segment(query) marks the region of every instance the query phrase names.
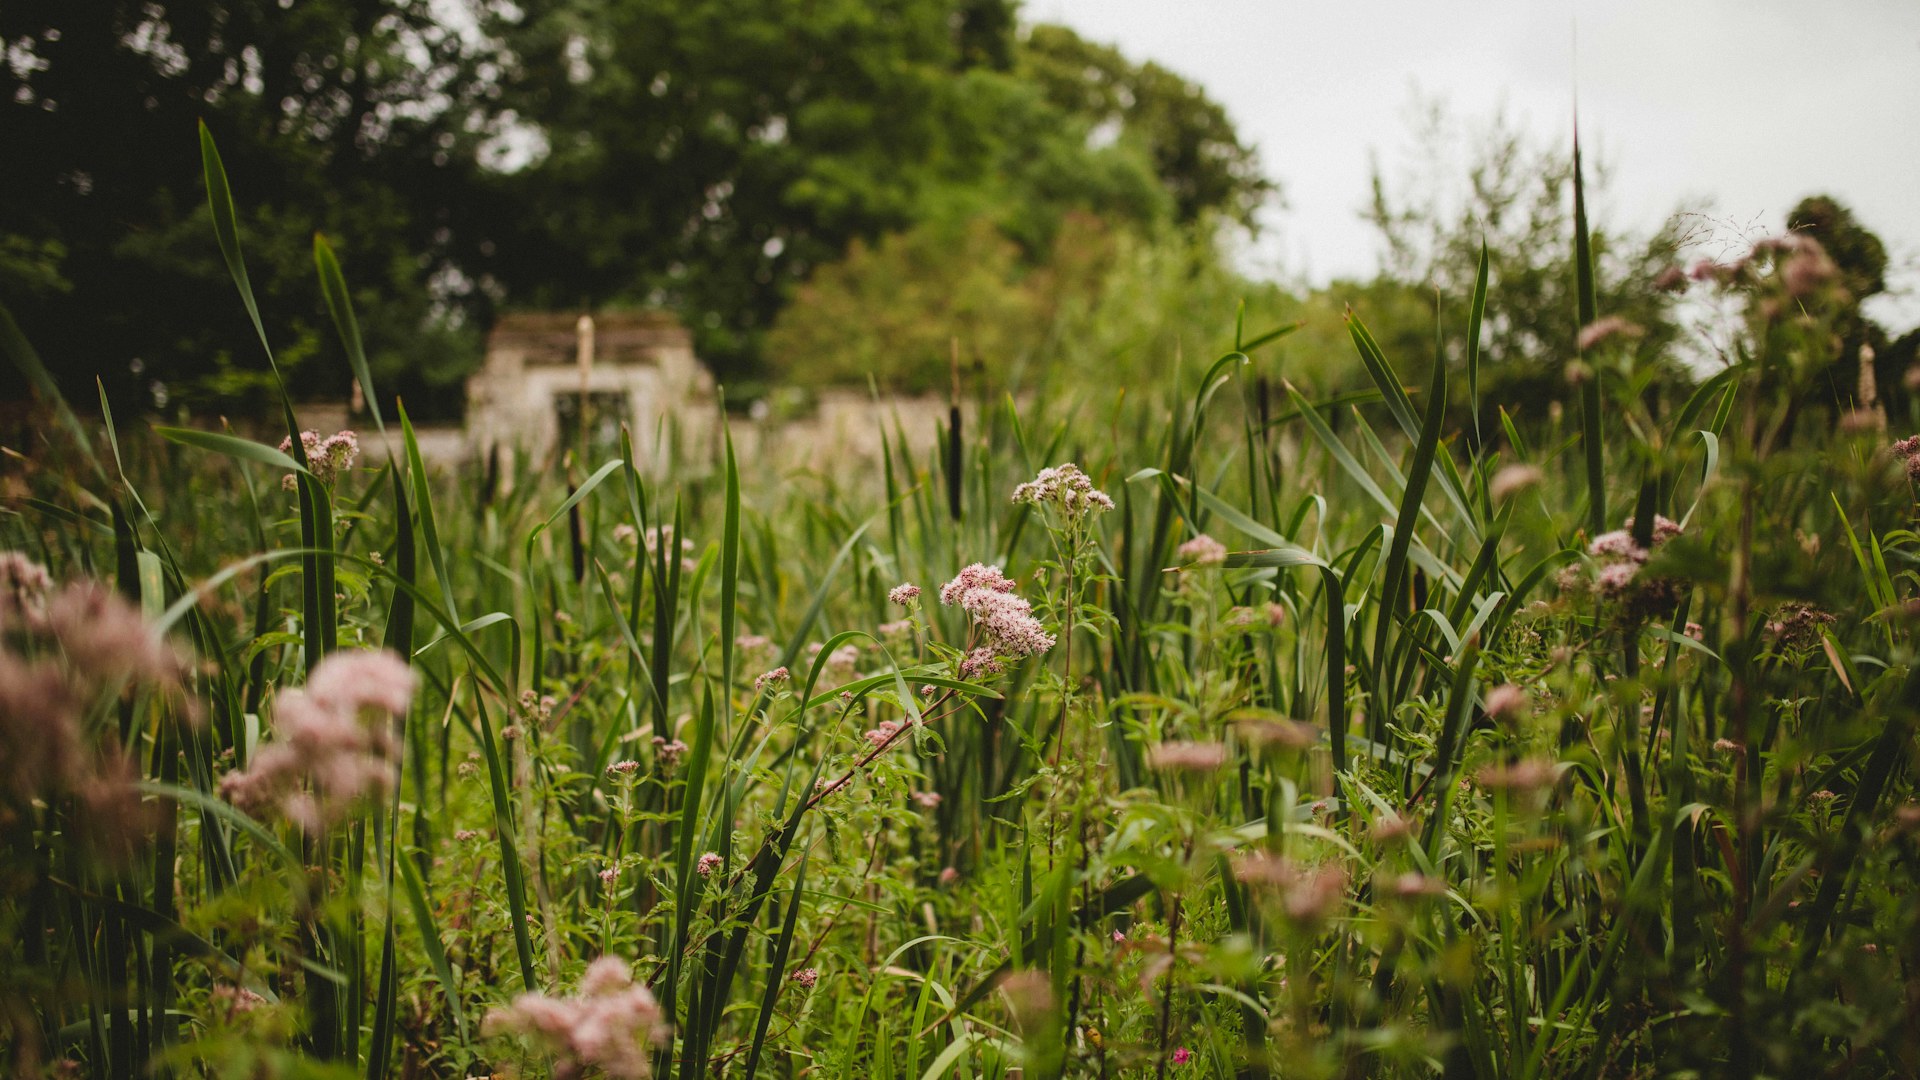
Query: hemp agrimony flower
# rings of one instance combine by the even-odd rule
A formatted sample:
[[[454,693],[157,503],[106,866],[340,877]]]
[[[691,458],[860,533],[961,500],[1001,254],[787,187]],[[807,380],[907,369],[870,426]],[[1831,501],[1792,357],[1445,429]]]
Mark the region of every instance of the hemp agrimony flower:
[[[1059,506],[1070,521],[1076,521],[1090,515],[1115,509],[1111,498],[1094,487],[1090,479],[1071,462],[1054,467],[1042,469],[1033,480],[1017,485],[1012,496],[1013,502],[1037,505],[1054,504]]]

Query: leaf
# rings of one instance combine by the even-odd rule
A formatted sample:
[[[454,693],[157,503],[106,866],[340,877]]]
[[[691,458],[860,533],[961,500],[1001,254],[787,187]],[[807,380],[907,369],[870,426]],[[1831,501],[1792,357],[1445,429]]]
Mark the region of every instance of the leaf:
[[[312,476],[309,470],[286,453],[276,448],[223,433],[155,425],[152,430],[165,439],[180,444],[206,450],[239,460],[250,461],[287,472]]]
[[[352,303],[338,260],[331,246],[322,234],[315,232],[313,240],[314,258],[324,300],[347,353],[350,364],[378,430],[384,439],[386,432],[377,394],[375,390]]]

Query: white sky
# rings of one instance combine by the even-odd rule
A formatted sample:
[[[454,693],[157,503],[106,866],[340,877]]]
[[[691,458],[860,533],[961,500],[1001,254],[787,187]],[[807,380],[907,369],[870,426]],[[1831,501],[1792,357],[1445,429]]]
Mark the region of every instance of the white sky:
[[[1836,195],[1887,242],[1893,258],[1889,296],[1871,309],[1897,334],[1920,320],[1920,3],[1913,0],[1531,0],[1317,0],[1025,0],[1026,20],[1065,23],[1090,39],[1117,44],[1132,60],[1151,59],[1201,83],[1227,110],[1286,194],[1260,250],[1266,264],[1315,282],[1373,271],[1381,245],[1359,213],[1367,197],[1371,153],[1390,179],[1411,160],[1410,108],[1417,94],[1441,96],[1458,119],[1478,126],[1500,108],[1541,138],[1566,139],[1577,80],[1583,147],[1611,164],[1611,183],[1600,211],[1613,226],[1648,232],[1684,201],[1710,199],[1717,216],[1778,231],[1796,200],[1817,191]]]

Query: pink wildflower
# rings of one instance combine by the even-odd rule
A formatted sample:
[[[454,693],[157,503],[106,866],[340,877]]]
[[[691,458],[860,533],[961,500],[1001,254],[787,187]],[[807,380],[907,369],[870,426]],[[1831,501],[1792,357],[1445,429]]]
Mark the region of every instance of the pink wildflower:
[[[818,980],[819,973],[817,968],[808,967],[794,971],[790,977],[791,981],[803,988],[809,989],[815,986]]]
[[[126,677],[155,681],[167,679],[178,670],[178,662],[155,630],[129,601],[97,582],[75,582],[52,594],[46,601],[43,628],[58,640],[69,661],[81,673],[99,681]]]
[[[52,581],[47,569],[16,550],[0,552],[0,628],[21,617],[34,618],[43,612],[45,595],[52,589]]]
[[[696,868],[698,874],[703,877],[709,877],[722,866],[724,861],[722,856],[715,852],[709,851],[699,857]]]
[[[1519,492],[1536,486],[1545,480],[1544,473],[1539,467],[1528,464],[1513,464],[1501,468],[1493,477],[1488,486],[1488,494],[1494,502],[1503,502]]]
[[[300,434],[302,451],[308,471],[320,482],[329,483],[339,474],[351,469],[357,461],[360,451],[357,436],[353,431],[344,430],[322,439],[317,431],[307,430]],[[284,453],[291,453],[293,443],[290,438],[283,438],[278,448]],[[294,490],[298,484],[292,474],[283,479],[283,488]]]
[[[1782,282],[1790,296],[1801,299],[1807,298],[1837,275],[1837,267],[1821,245],[1811,236],[1797,235],[1798,242],[1780,270]]]
[[[583,977],[576,997],[554,998],[538,993],[521,994],[508,1008],[490,1013],[484,1026],[487,1034],[515,1033],[531,1037],[556,1056],[553,1075],[571,1080],[596,1069],[615,1080],[644,1080],[649,1074],[651,1049],[667,1036],[667,1022],[648,988],[633,982],[627,962],[608,955],[593,962]]]
[[[1489,766],[1480,770],[1477,776],[1479,783],[1488,790],[1505,790],[1521,792],[1535,791],[1550,787],[1557,779],[1558,771],[1554,762],[1540,758],[1527,758],[1508,764]]]
[[[1004,575],[998,567],[975,562],[962,569],[956,577],[941,588],[939,596],[941,604],[950,606],[961,603],[963,597],[974,590],[987,589],[999,592],[1011,592],[1015,587],[1015,583]],[[1916,437],[1916,442],[1920,442],[1920,437]]]
[[[223,1006],[229,1018],[251,1012],[266,1004],[266,999],[259,994],[249,989],[229,984],[217,984],[211,989],[210,1000]]]
[[[1525,713],[1529,704],[1528,694],[1517,685],[1506,683],[1491,689],[1485,696],[1485,710],[1488,716],[1496,720],[1509,721],[1517,718]]]
[[[1180,545],[1176,550],[1176,556],[1186,563],[1196,566],[1214,566],[1223,564],[1227,560],[1228,552],[1224,544],[1206,534],[1202,533]]]
[[[779,666],[755,678],[754,685],[756,692],[764,690],[767,686],[772,685],[776,687],[790,680],[791,674],[788,668],[784,666]]]
[[[656,735],[652,740],[656,761],[663,770],[669,770],[676,766],[689,749],[686,743],[678,739],[668,740]]]
[[[1582,328],[1578,336],[1578,348],[1584,352],[1614,337],[1638,338],[1646,333],[1643,328],[1617,315],[1605,316]]]
[[[1636,545],[1629,530],[1621,529],[1602,534],[1589,543],[1588,554],[1597,557],[1612,557],[1630,560],[1634,562],[1644,562],[1648,557],[1648,552]]]
[[[1614,596],[1624,592],[1638,573],[1638,566],[1632,562],[1610,563],[1598,572],[1597,580],[1602,592],[1610,596]]]
[[[1181,1046],[1174,1051],[1171,1057],[1172,1064],[1179,1066],[1184,1066],[1190,1061],[1192,1054],[1190,1050],[1185,1046]]]
[[[365,707],[399,717],[407,712],[415,691],[417,680],[410,667],[395,653],[385,650],[351,650],[332,653],[315,668],[307,684],[307,691],[322,707],[355,714]]]
[[[402,660],[390,653],[357,651],[331,654],[316,667],[306,688],[281,692],[273,707],[275,739],[257,750],[245,771],[228,773],[221,781],[221,795],[245,809],[276,807],[282,815],[312,833],[343,820],[360,800],[391,791],[396,746],[390,720],[405,713],[411,702],[414,678]],[[384,714],[374,723],[362,719],[365,712]]]
[[[1392,890],[1395,895],[1402,898],[1411,898],[1443,895],[1446,891],[1446,885],[1443,880],[1416,872],[1409,871],[1398,876],[1392,883]]]
[[[1071,522],[1092,514],[1113,510],[1114,504],[1110,497],[1093,487],[1091,480],[1073,464],[1067,463],[1058,466],[1042,469],[1033,480],[1017,485],[1012,497],[1013,502],[1040,505],[1051,503],[1059,505]]]
[[[888,594],[889,602],[904,607],[912,605],[921,594],[920,588],[916,585],[909,583],[903,583],[890,590]]]
[[[851,680],[856,674],[856,668],[861,655],[858,645],[848,644],[837,648],[827,656],[823,672],[829,679],[830,685]]]
[[[1228,761],[1228,750],[1223,744],[1210,742],[1167,742],[1156,745],[1149,750],[1148,758],[1149,766],[1157,770],[1203,773],[1216,771]]]
[[[1257,853],[1241,860],[1235,867],[1235,876],[1248,884],[1265,887],[1279,893],[1281,909],[1290,920],[1303,925],[1315,925],[1330,917],[1343,901],[1348,878],[1344,868],[1331,863],[1308,867],[1285,858]]]

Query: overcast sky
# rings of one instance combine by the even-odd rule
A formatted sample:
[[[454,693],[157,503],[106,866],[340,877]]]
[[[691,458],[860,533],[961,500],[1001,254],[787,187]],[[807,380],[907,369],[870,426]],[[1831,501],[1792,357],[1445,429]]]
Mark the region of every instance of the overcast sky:
[[[1545,139],[1569,134],[1577,83],[1583,145],[1609,162],[1614,173],[1603,210],[1613,225],[1649,231],[1684,201],[1711,198],[1717,218],[1778,230],[1797,199],[1818,191],[1836,195],[1887,241],[1896,265],[1890,281],[1903,295],[1875,305],[1897,332],[1920,320],[1920,0],[1613,0],[1576,4],[1568,0],[1340,0],[1025,0],[1025,19],[1056,22],[1197,79],[1225,107],[1286,194],[1257,258],[1314,281],[1373,270],[1381,245],[1358,214],[1367,196],[1371,155],[1377,155],[1389,177],[1413,162],[1410,108],[1418,95],[1440,95],[1460,120],[1479,124],[1500,108]]]

